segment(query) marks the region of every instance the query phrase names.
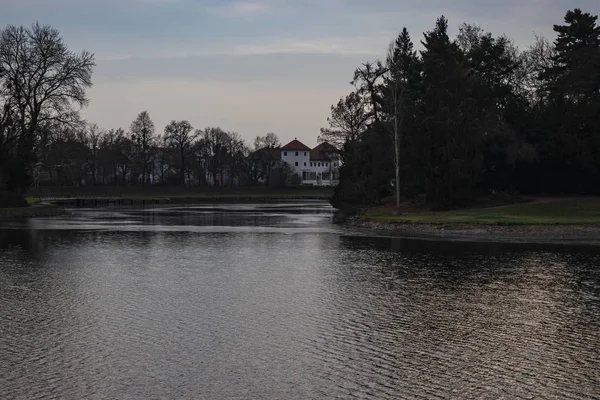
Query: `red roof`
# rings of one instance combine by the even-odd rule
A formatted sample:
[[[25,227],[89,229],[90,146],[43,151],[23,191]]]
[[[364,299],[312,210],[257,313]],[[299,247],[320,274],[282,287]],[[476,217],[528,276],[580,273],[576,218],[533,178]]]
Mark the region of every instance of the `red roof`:
[[[331,156],[336,155],[340,152],[332,145],[327,142],[323,142],[313,149],[311,150],[310,157],[311,161],[316,159],[317,161],[322,160],[327,161],[331,160]]]
[[[295,139],[284,146],[280,148],[282,149],[280,150],[293,150],[308,151],[312,150],[310,148],[299,141]]]

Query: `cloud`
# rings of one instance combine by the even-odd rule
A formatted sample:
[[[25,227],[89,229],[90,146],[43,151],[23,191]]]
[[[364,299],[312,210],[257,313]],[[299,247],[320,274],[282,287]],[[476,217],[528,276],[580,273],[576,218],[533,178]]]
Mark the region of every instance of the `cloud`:
[[[261,82],[276,81],[280,85],[284,85],[288,82],[293,85],[299,82],[320,87],[338,83],[346,85],[351,78],[354,68],[362,62],[376,58],[370,56],[360,55],[346,56],[323,54],[263,54],[240,56],[223,55],[192,57],[177,59],[157,59],[149,60],[129,59],[99,60],[94,73],[94,82],[127,82],[157,79],[167,79],[179,81],[230,82]]]
[[[240,55],[283,54],[320,54],[343,55],[372,55],[381,53],[377,50],[377,46],[384,47],[384,45],[389,38],[365,36],[367,37],[325,37],[301,39],[303,38],[277,40],[265,43],[240,45],[234,48],[233,54]]]
[[[242,0],[215,7],[208,7],[207,11],[212,14],[222,17],[230,18],[243,17],[251,17],[265,14],[265,13],[273,9],[273,5],[271,1],[261,0],[263,1],[255,0]]]
[[[405,25],[419,49],[423,32],[433,28],[436,18],[443,14],[450,20],[450,34],[454,35],[462,21],[478,24],[495,35],[505,33],[523,47],[534,39],[534,32],[553,40],[552,24],[561,23],[566,10],[574,7],[573,0],[369,0],[0,0],[0,24],[29,24],[37,20],[57,27],[72,51],[87,49],[96,54],[97,61],[88,116],[105,127],[127,126],[139,111],[148,108],[160,127],[173,118],[195,118],[194,125],[222,124],[226,128],[254,135],[272,130],[284,137],[295,137],[310,142],[326,120],[330,104],[349,91],[353,70],[363,62],[384,57],[387,46]],[[600,13],[599,0],[578,0],[577,5],[587,12]]]
[[[381,36],[334,36],[312,37],[293,37],[281,39],[269,39],[261,41],[254,39],[249,39],[243,42],[223,40],[217,43],[200,43],[193,41],[182,42],[175,44],[158,40],[151,43],[131,43],[113,44],[109,46],[102,45],[100,37],[97,44],[89,47],[94,49],[96,60],[103,61],[146,60],[150,62],[159,60],[180,59],[180,62],[188,62],[182,59],[198,57],[225,56],[256,56],[287,55],[321,55],[344,56],[377,56],[382,54],[393,36],[385,35]]]
[[[269,7],[266,3],[262,2],[250,1],[241,1],[232,4],[230,8],[232,12],[239,13],[250,13],[263,12],[269,9]]]
[[[128,0],[131,2],[135,4],[150,5],[171,5],[179,3],[182,0]]]

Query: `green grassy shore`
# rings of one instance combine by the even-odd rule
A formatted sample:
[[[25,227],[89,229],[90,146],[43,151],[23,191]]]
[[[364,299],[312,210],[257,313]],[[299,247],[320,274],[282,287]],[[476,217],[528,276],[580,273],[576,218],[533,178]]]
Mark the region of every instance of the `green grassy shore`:
[[[577,197],[575,198],[537,198],[516,204],[482,208],[473,208],[438,212],[419,210],[407,203],[402,204],[399,216],[393,206],[387,205],[369,209],[358,217],[358,221],[397,224],[466,225],[600,225],[600,197]]]

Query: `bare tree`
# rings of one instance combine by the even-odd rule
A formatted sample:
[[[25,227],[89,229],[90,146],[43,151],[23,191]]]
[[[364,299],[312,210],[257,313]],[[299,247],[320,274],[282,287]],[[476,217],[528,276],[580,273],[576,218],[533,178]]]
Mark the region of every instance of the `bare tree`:
[[[208,169],[212,175],[213,185],[223,186],[225,160],[227,153],[227,146],[229,139],[228,133],[218,127],[209,127],[202,132],[204,141],[204,156],[208,165]]]
[[[301,182],[300,176],[298,175],[293,167],[287,163],[283,162],[278,169],[280,172],[280,180],[279,184],[283,186],[287,185],[291,185],[298,184]]]
[[[123,151],[122,144],[125,139],[125,134],[122,128],[117,129],[111,129],[104,133],[101,140],[100,147],[99,157],[103,170],[103,181],[107,171],[110,171],[113,183],[117,184],[119,180],[119,176],[118,172],[120,168],[120,164],[126,164],[126,156]]]
[[[185,185],[186,167],[186,162],[187,158],[193,151],[193,144],[200,134],[199,131],[193,131],[193,128],[189,122],[185,120],[177,121],[173,120],[165,128],[165,132],[164,139],[167,146],[177,151],[179,157],[180,167],[180,181],[181,185]]]
[[[155,126],[147,111],[142,111],[132,123],[130,128],[131,138],[134,145],[135,155],[139,170],[142,176],[142,183],[145,184],[150,180],[150,174],[153,151],[156,141],[155,130]]]
[[[260,151],[251,151],[246,145],[244,150],[245,156],[243,159],[243,167],[245,175],[247,179],[248,184],[253,185],[257,185],[262,173],[262,162],[261,155]]]
[[[274,166],[274,162],[279,151],[280,143],[279,139],[276,134],[271,132],[262,137],[256,136],[254,143],[255,151],[258,151],[263,165],[263,174],[266,179],[266,186],[269,187],[271,182],[271,174]]]
[[[230,178],[230,186],[234,187],[235,176],[239,174],[246,153],[245,148],[246,147],[244,142],[240,135],[236,132],[228,132],[228,141],[227,145],[230,162],[229,168]]]
[[[380,61],[373,63],[368,62],[363,63],[361,67],[356,69],[351,84],[357,87],[357,94],[366,99],[365,101],[369,106],[370,115],[373,119],[374,122],[380,122],[380,117],[379,106],[381,98],[380,87],[381,79],[386,72],[386,70]]]
[[[465,54],[469,53],[472,49],[477,47],[481,42],[482,38],[485,34],[485,32],[481,26],[477,25],[470,24],[463,22],[459,27],[459,32],[457,36],[456,40],[459,46]]]
[[[359,136],[367,127],[367,123],[371,118],[365,107],[363,100],[356,92],[352,92],[348,96],[341,98],[337,105],[331,107],[331,114],[327,119],[329,126],[328,128],[321,128],[319,138],[319,142],[327,142],[340,149],[346,141],[353,141],[357,140]]]
[[[134,143],[131,138],[126,135],[123,130],[123,134],[119,136],[116,142],[116,152],[117,160],[119,160],[118,168],[121,173],[121,180],[124,186],[128,181],[128,175],[130,184],[133,177],[133,173],[135,162],[135,148]]]
[[[173,150],[176,150],[174,144],[168,141],[166,135],[159,135],[156,141],[155,162],[157,169],[158,167],[159,183],[164,184],[169,176],[172,168],[176,162]],[[181,169],[179,174],[178,181],[181,181]],[[182,181],[185,182],[185,176]]]
[[[85,51],[79,54],[69,51],[56,29],[36,23],[29,29],[10,25],[3,30],[0,36],[0,67],[2,82],[3,101],[12,101],[22,134],[26,136],[33,136],[41,122],[49,120],[59,120],[69,122],[77,118],[77,108],[87,105],[88,101],[85,95],[85,90],[92,85],[91,80],[92,69],[95,65],[93,54]]]
[[[209,165],[209,146],[202,130],[197,129],[195,132],[198,134],[198,139],[195,144],[193,153],[191,157],[194,175],[196,176],[197,184],[201,186],[209,185],[208,178],[210,172]]]
[[[21,174],[21,184],[12,188],[18,198],[22,196],[31,177],[31,168],[35,158],[36,136],[42,123],[51,121],[72,122],[78,120],[78,110],[89,103],[84,92],[92,85],[91,80],[92,71],[95,64],[93,54],[86,51],[75,53],[69,50],[56,29],[36,23],[30,29],[9,25],[0,32],[0,107],[3,111],[3,125],[9,124],[10,128],[0,130],[0,142],[5,148],[5,152],[12,152],[18,156],[20,172],[16,172],[16,164],[11,165],[11,173]],[[7,144],[12,149],[6,149]]]
[[[97,175],[99,156],[101,142],[105,132],[100,129],[97,124],[92,123],[90,124],[85,124],[77,133],[77,138],[82,147],[82,151],[86,151],[83,155],[89,172],[91,176],[92,185],[97,185]]]
[[[527,91],[529,98],[537,102],[543,102],[547,97],[547,90],[546,83],[542,78],[543,72],[551,68],[553,64],[553,60],[556,56],[556,48],[552,43],[542,36],[536,35],[535,43],[522,53],[522,60],[521,65],[524,69],[523,74],[524,86]]]

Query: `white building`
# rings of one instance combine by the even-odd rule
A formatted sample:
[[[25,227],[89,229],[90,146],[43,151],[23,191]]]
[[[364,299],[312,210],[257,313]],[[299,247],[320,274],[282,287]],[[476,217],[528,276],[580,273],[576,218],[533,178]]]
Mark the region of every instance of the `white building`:
[[[281,160],[289,165],[300,179],[302,184],[321,186],[334,186],[338,184],[339,180],[339,172],[340,160],[338,151],[335,147],[325,142],[312,149],[295,139],[281,148]]]
[[[296,174],[301,176],[303,169],[308,168],[310,161],[310,155],[311,149],[307,146],[295,139],[286,145],[280,148],[281,152],[281,160],[289,165],[293,169]]]

